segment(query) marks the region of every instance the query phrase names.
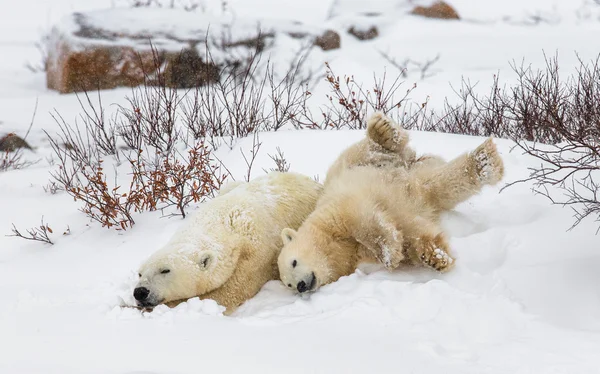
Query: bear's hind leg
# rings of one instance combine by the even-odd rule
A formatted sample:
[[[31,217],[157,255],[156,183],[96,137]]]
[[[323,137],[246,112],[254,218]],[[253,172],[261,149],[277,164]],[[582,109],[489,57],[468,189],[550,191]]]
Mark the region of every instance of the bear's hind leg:
[[[493,185],[500,181],[504,172],[503,162],[491,138],[483,143],[473,151],[458,157],[448,163],[433,170],[429,173],[419,173],[413,178],[422,189],[427,204],[440,211],[453,209],[456,205],[479,193],[483,185]]]

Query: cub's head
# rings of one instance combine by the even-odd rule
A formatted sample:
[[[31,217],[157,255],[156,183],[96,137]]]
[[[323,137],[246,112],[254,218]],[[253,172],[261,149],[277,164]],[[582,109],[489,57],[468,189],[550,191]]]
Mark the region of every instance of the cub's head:
[[[212,248],[193,248],[188,245],[175,245],[171,244],[151,256],[139,269],[139,280],[133,292],[137,305],[141,307],[153,307],[159,304],[182,300],[202,295],[219,287],[227,280],[233,271],[237,259],[229,252]]]
[[[301,229],[300,233],[286,227],[281,234],[284,245],[278,259],[278,265],[281,281],[289,288],[300,293],[315,291],[322,286],[335,281],[341,276],[349,274],[355,270],[352,266],[345,266],[349,261],[337,261],[348,256],[347,249],[341,244],[329,238],[318,231],[310,228]]]

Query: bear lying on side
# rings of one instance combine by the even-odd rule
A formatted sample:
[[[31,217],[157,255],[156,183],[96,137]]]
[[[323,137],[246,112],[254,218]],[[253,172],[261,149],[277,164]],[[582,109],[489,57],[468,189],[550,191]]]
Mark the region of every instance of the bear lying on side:
[[[139,280],[133,293],[139,307],[150,308],[163,303],[171,306],[186,299],[198,296],[203,299],[212,299],[226,308],[226,315],[232,312],[242,303],[255,295],[268,280],[279,279],[276,262],[281,246],[280,231],[286,227],[299,227],[305,218],[314,210],[316,202],[322,191],[322,185],[308,177],[293,173],[273,172],[246,183],[237,183],[226,187],[219,196],[203,204],[164,247],[152,255],[139,269]]]
[[[281,280],[287,286],[299,292],[313,291],[344,276],[353,273],[361,262],[381,262],[389,269],[394,269],[402,263],[426,266],[441,271],[450,270],[454,261],[449,252],[449,246],[440,226],[440,215],[478,193],[484,185],[492,185],[500,181],[503,175],[503,163],[492,140],[488,139],[473,151],[448,162],[434,156],[415,157],[414,151],[408,148],[408,133],[381,113],[376,113],[367,122],[367,138],[346,150],[331,167],[325,182],[325,188],[316,208],[297,231],[289,227],[282,231],[284,246],[278,259]],[[374,156],[364,145],[369,142],[374,142],[391,152],[384,159]]]

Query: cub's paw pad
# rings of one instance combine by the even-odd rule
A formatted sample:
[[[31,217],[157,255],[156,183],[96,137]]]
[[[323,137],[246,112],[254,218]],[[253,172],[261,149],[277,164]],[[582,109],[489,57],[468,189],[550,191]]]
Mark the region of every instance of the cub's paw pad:
[[[423,264],[436,270],[443,272],[450,269],[454,263],[454,259],[444,250],[439,248],[430,248],[420,253],[420,258]]]

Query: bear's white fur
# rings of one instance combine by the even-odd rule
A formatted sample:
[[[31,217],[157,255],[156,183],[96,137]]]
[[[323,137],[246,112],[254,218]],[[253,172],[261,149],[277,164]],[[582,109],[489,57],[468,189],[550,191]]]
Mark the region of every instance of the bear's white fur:
[[[163,303],[172,306],[183,300],[198,296],[203,299],[212,299],[227,308],[226,313],[230,313],[242,303],[255,295],[268,280],[279,279],[276,260],[282,245],[280,233],[284,227],[298,228],[303,221],[313,210],[322,190],[322,185],[305,176],[293,173],[273,172],[248,182],[226,186],[220,195],[202,205],[164,247],[149,257],[139,268],[139,281],[133,293],[140,307],[151,307]]]
[[[299,292],[313,291],[325,284],[336,281],[339,277],[353,273],[361,262],[380,262],[391,270],[403,263],[427,266],[443,272],[450,269],[454,262],[439,222],[441,213],[454,208],[459,203],[478,193],[484,185],[497,183],[503,177],[503,163],[491,139],[487,140],[472,152],[462,155],[447,163],[437,156],[415,157],[415,152],[408,147],[408,133],[381,113],[377,113],[368,120],[367,138],[347,149],[331,167],[328,173],[323,194],[317,204],[317,208],[306,220],[297,232],[290,228],[282,230],[282,237],[285,244],[278,259],[279,272],[283,283]],[[373,154],[370,143],[378,143],[388,153]]]

